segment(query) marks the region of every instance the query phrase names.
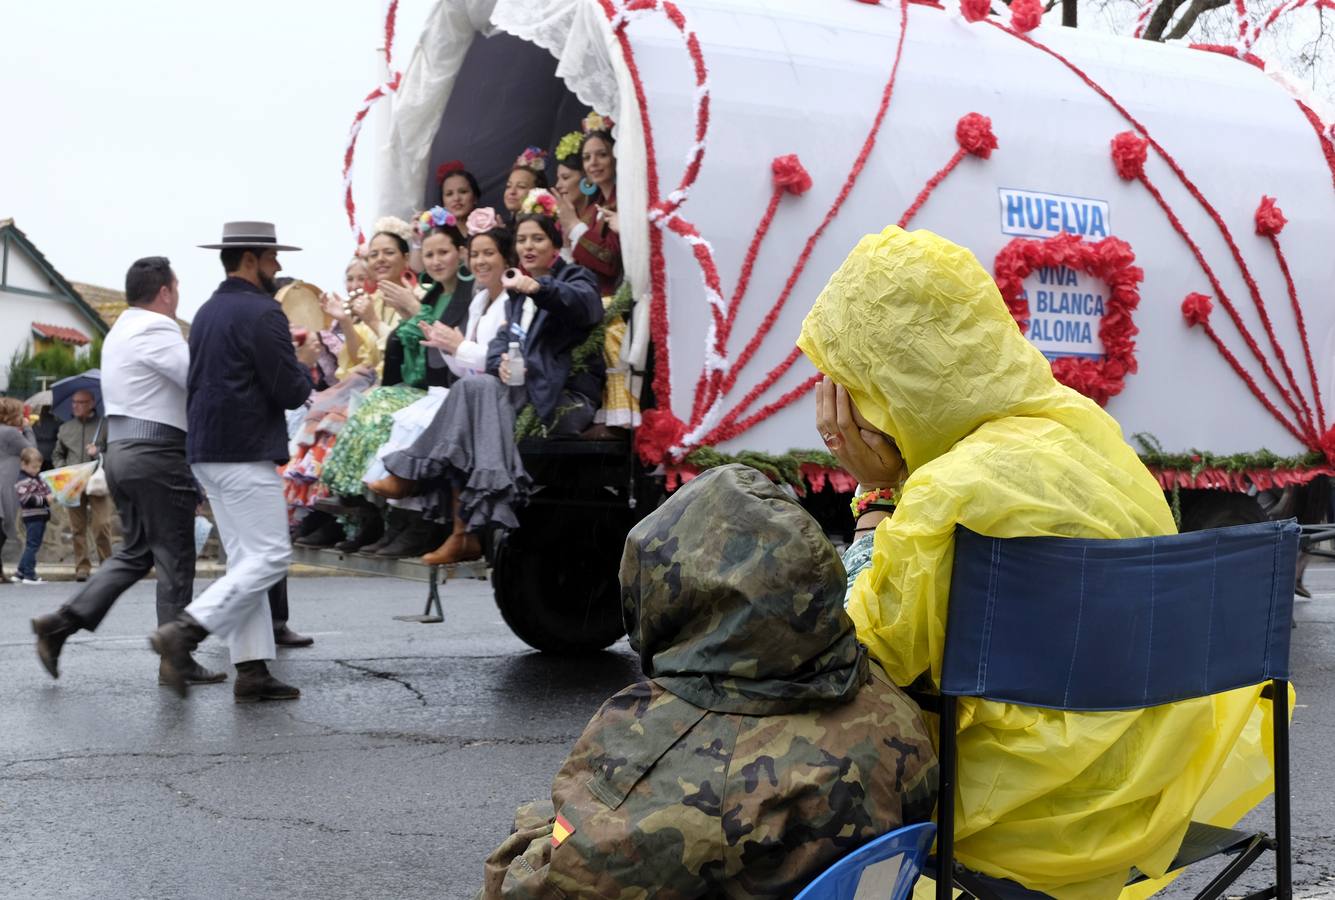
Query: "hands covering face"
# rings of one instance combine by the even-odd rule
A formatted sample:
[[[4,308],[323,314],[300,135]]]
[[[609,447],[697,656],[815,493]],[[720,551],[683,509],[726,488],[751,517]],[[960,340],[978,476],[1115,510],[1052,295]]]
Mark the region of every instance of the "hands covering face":
[[[893,440],[875,428],[858,413],[846,389],[825,376],[816,388],[817,412],[817,429],[830,452],[834,454],[843,468],[856,478],[863,489],[894,488],[902,482],[906,473],[903,458]]]

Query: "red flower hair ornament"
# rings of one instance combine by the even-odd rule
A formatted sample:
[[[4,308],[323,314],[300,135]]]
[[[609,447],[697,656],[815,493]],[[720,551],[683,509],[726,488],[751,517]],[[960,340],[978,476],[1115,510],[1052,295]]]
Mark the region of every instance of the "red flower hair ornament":
[[[452,160],[443,163],[436,169],[436,180],[438,184],[443,184],[444,180],[453,174],[463,173],[465,169],[464,163],[459,160]]]

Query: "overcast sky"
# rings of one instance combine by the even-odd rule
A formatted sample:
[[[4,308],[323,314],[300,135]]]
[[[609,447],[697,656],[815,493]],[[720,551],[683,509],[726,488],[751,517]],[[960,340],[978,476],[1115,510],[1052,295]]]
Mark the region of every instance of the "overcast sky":
[[[341,203],[341,160],[352,115],[379,78],[376,50],[382,43],[380,0],[234,0],[226,4],[151,0],[0,0],[0,79],[4,124],[0,128],[0,218],[11,217],[66,278],[121,289],[127,265],[142,255],[170,256],[182,284],[182,316],[189,319],[223,277],[216,253],[194,245],[218,240],[225,219],[274,220],[280,240],[306,249],[280,257],[287,273],[327,288],[341,288],[342,267],[354,248]],[[371,222],[375,127],[369,126],[359,146],[358,202]],[[400,51],[405,65],[431,0],[403,0]]]

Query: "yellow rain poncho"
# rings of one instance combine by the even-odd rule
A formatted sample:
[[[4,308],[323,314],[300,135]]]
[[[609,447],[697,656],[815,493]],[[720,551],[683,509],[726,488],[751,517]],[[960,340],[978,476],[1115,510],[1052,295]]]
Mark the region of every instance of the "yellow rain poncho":
[[[847,604],[860,638],[896,682],[908,686],[925,672],[939,684],[956,524],[993,537],[1054,536],[1121,538],[1173,533],[1175,524],[1160,488],[1123,438],[1118,424],[1093,402],[1055,381],[1048,362],[1015,326],[992,279],[970,252],[928,232],[892,228],[863,238],[829,282],[806,319],[798,345],[820,370],[845,387],[864,417],[898,442],[909,472],[897,510],[875,532],[871,565],[856,579]],[[1229,825],[1270,791],[1270,769],[1262,741],[1259,687],[1210,698],[1130,712],[1070,713],[967,699],[960,706],[956,849],[963,865],[1071,900],[1117,897],[1132,865],[1156,877],[1165,872],[1192,817]]]

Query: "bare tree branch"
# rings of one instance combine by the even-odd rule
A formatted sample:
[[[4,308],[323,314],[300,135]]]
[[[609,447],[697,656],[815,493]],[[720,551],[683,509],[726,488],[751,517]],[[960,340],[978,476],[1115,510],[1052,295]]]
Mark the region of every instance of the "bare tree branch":
[[[1159,41],[1163,40],[1163,34],[1179,7],[1183,5],[1188,0],[1162,0],[1151,15],[1143,35],[1144,40]]]
[[[1190,6],[1168,35],[1166,40],[1175,40],[1185,38],[1202,13],[1229,5],[1229,0],[1193,0]]]

